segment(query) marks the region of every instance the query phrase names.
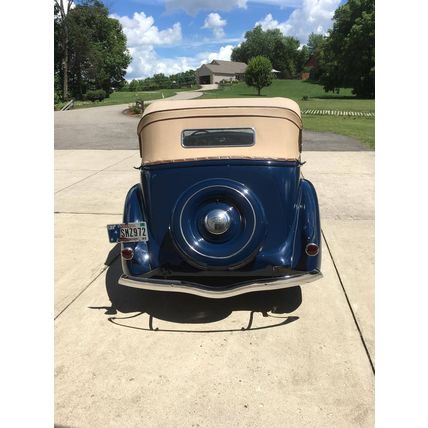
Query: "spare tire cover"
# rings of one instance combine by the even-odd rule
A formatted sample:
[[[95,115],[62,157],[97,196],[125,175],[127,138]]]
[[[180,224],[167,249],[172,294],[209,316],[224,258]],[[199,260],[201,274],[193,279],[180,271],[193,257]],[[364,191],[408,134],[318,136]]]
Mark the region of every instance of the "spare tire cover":
[[[260,247],[265,236],[266,226],[265,216],[261,205],[256,195],[247,187],[241,183],[228,179],[210,179],[199,182],[181,194],[173,211],[171,222],[171,233],[175,244],[188,262],[197,267],[207,269],[213,268],[222,269],[238,268],[252,260]],[[224,234],[216,235],[209,233],[204,224],[204,220],[208,213],[218,209],[226,211],[231,220],[229,229]]]

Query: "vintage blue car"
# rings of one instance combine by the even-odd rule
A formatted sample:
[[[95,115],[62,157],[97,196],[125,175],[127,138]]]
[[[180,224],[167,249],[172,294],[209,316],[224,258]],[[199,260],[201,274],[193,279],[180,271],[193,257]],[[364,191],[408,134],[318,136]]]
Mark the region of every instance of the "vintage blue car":
[[[141,180],[129,190],[125,200],[123,224],[107,225],[110,242],[120,242],[123,273],[119,281],[121,285],[150,290],[189,293],[210,298],[226,298],[244,293],[293,287],[321,278],[321,234],[318,201],[314,186],[301,176],[302,124],[299,106],[294,101],[283,98],[258,98],[254,99],[226,99],[171,101],[166,100],[154,102],[146,109],[138,126],[138,133],[142,163],[140,168]]]

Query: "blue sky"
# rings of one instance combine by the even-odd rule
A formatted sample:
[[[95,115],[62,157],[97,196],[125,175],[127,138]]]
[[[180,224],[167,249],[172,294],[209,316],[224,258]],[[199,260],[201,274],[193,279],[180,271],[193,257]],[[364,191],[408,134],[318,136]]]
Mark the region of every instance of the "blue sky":
[[[127,71],[126,79],[144,78],[157,73],[171,74],[197,67],[214,59],[230,59],[231,50],[244,40],[244,33],[260,23],[264,29],[279,28],[284,34],[297,37],[303,45],[311,32],[324,33],[330,28],[334,10],[345,1],[341,0],[158,0],[104,0],[112,16],[120,21],[128,40],[128,48],[134,58]]]

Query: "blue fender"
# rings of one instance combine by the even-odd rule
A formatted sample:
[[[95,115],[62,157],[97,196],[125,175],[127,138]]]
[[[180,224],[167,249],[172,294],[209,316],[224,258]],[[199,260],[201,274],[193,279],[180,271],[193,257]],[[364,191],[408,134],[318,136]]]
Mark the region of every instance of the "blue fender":
[[[300,198],[298,223],[294,243],[292,262],[292,267],[299,270],[312,271],[317,269],[319,270],[321,266],[321,243],[322,239],[321,232],[319,208],[317,195],[314,187],[311,182],[305,179],[301,179],[300,186]],[[305,246],[310,243],[315,243],[319,248],[319,253],[315,256],[308,256],[305,251]]]
[[[128,275],[141,275],[151,270],[148,242],[129,242],[120,244],[122,249],[126,246],[132,248],[134,251],[134,258],[131,260],[124,260],[122,257],[122,264],[123,272]],[[146,217],[144,213],[144,208],[143,197],[140,184],[135,184],[128,192],[125,201],[124,207],[123,222],[126,223],[130,223],[146,221]],[[150,242],[150,226],[148,223],[148,236]]]

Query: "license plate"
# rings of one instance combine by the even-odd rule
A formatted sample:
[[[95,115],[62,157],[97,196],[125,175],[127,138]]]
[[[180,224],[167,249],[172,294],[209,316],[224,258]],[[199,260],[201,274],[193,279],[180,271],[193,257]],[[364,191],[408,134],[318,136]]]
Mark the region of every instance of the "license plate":
[[[146,222],[140,222],[136,223],[130,223],[107,225],[108,234],[110,242],[133,242],[148,241],[147,227]]]

